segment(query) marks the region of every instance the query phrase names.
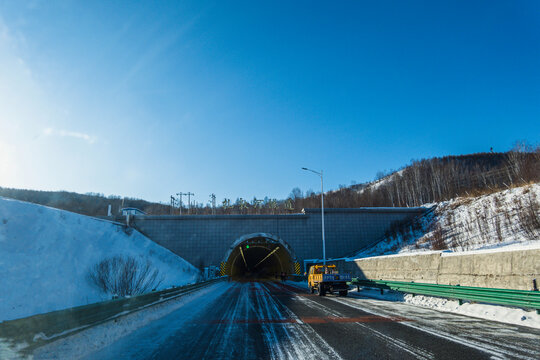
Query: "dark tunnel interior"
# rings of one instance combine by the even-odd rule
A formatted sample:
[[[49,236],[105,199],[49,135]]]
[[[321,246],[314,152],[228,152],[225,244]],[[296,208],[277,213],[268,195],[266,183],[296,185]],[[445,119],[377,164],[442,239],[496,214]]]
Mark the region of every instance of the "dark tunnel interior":
[[[281,244],[270,239],[260,238],[255,239],[250,239],[236,246],[231,253],[227,262],[230,276],[236,279],[273,279],[282,272],[289,274],[291,267],[291,257],[287,249]]]

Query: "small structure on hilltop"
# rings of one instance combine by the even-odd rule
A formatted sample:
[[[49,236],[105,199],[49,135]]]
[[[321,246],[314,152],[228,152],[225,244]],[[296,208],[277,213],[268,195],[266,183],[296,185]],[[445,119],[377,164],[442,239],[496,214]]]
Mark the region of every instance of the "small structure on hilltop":
[[[143,211],[139,209],[132,207],[127,207],[121,209],[122,216],[133,215],[145,215],[147,214]]]

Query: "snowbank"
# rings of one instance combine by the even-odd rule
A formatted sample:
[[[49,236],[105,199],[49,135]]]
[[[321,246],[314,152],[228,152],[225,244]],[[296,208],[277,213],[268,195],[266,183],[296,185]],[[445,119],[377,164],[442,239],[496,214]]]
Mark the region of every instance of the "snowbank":
[[[132,229],[126,232],[122,226],[109,222],[65,211],[29,203],[0,198],[0,321],[14,319],[109,299],[111,295],[104,295],[88,281],[87,276],[89,268],[105,258],[117,255],[132,256],[143,261],[150,260],[154,268],[158,269],[163,281],[158,289],[195,282],[200,273],[191,264]]]
[[[348,296],[361,299],[365,297],[400,303],[405,303],[416,306],[478,318],[494,321],[536,328],[540,329],[540,315],[533,310],[527,310],[497,305],[465,302],[460,306],[459,301],[442,298],[420,295],[406,294],[393,291],[385,291],[382,295],[379,289],[372,289],[364,288],[358,293],[356,287],[352,287]],[[298,283],[287,280],[287,284],[308,291],[307,282]],[[336,299],[342,300],[338,296]]]
[[[373,181],[364,185],[367,185],[357,191],[358,195],[369,189],[369,191],[374,191],[381,187],[381,186],[386,185],[391,181],[393,181],[396,176],[400,176],[404,173],[404,169],[400,169],[402,170],[396,171],[379,179]]]
[[[454,313],[494,321],[536,328],[540,329],[540,315],[533,310],[527,310],[497,305],[464,302],[461,306],[457,300],[418,295],[406,294],[386,290],[384,294],[380,294],[380,290],[368,289],[364,289],[357,293],[356,289],[349,292],[353,296],[357,295],[389,301],[403,302],[409,304],[429,308],[440,311]]]

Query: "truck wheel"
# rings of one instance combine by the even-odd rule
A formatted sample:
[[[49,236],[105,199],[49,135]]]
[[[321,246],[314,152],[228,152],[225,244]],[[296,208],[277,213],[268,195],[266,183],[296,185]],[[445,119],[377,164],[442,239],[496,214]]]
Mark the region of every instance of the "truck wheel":
[[[313,286],[312,288],[310,285],[310,292],[312,295],[315,291]]]
[[[323,286],[321,285],[323,284],[319,284],[318,287],[318,295],[321,296],[325,296],[326,291],[325,290]]]
[[[346,297],[348,295],[348,291],[346,290],[342,290],[344,291],[339,291],[339,295],[342,296]]]

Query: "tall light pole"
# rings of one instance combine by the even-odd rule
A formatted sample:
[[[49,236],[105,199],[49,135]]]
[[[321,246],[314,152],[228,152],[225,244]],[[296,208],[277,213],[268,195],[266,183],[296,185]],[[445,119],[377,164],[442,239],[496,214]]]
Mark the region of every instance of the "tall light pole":
[[[323,169],[319,172],[303,167],[302,170],[304,170],[312,172],[320,176],[321,182],[321,207],[322,227],[322,231],[323,253],[323,265],[326,265],[326,261],[325,242],[325,233],[324,212],[324,199],[323,178]]]

